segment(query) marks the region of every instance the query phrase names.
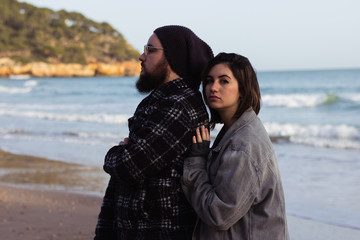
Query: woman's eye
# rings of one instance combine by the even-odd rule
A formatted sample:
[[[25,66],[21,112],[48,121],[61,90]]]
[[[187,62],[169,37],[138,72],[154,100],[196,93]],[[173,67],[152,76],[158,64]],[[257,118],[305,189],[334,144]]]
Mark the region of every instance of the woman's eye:
[[[213,82],[213,79],[205,79],[204,84],[205,85],[206,85]]]
[[[220,79],[220,82],[223,83],[229,83],[229,81],[225,79]]]

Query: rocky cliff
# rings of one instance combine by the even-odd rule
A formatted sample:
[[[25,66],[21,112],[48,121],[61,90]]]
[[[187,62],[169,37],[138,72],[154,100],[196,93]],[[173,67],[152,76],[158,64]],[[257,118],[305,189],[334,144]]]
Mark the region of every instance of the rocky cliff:
[[[30,75],[40,77],[44,76],[48,77],[97,76],[101,75],[112,76],[128,76],[138,75],[140,71],[140,65],[138,60],[139,52],[127,42],[123,35],[109,24],[105,22],[100,23],[92,20],[77,12],[57,11],[46,8],[39,8],[30,4],[13,0],[0,0],[0,76],[5,77],[13,75]]]
[[[131,60],[122,62],[118,62],[113,64],[101,63],[93,63],[84,65],[75,63],[58,63],[54,64],[42,62],[34,62],[26,64],[20,64],[9,58],[0,58],[0,77],[7,77],[17,75],[28,75],[38,77],[80,77],[103,76],[135,76],[139,75],[141,68],[139,61]]]

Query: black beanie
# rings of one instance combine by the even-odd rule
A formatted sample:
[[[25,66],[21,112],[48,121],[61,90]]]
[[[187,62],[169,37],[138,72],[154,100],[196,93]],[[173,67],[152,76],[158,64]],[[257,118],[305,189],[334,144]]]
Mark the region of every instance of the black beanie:
[[[199,89],[201,78],[201,74],[203,69],[209,60],[213,58],[213,53],[211,48],[188,28],[182,26],[172,25],[157,28],[154,32],[159,39],[164,49],[165,56],[172,70],[187,81],[191,88]]]

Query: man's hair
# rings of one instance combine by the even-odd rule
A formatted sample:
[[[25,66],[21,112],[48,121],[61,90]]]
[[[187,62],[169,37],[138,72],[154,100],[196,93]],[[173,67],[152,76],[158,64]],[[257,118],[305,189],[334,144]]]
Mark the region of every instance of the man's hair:
[[[204,69],[202,76],[203,88],[203,93],[205,102],[208,106],[205,89],[206,85],[206,79],[210,71],[215,65],[219,64],[223,64],[227,65],[238,82],[240,96],[238,108],[233,117],[236,119],[240,117],[247,109],[251,107],[257,115],[259,113],[261,105],[261,97],[260,90],[256,74],[250,62],[246,57],[233,53],[220,53],[210,61]],[[212,129],[215,127],[216,123],[222,123],[220,116],[217,111],[210,108],[211,117],[210,121],[210,125]]]

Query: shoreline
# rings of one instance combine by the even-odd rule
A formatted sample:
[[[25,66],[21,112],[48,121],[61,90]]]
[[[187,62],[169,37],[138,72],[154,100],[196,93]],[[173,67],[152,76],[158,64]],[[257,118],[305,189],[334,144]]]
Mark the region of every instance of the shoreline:
[[[0,150],[0,219],[1,223],[0,230],[3,238],[8,240],[35,239],[47,240],[51,239],[64,240],[76,239],[78,240],[93,239],[98,215],[100,211],[103,196],[107,183],[107,177],[101,168],[91,167],[82,165],[50,160],[43,158],[10,153]],[[290,236],[292,240],[335,240],[339,239],[356,240],[360,234],[360,230],[321,222],[287,214]]]
[[[72,163],[69,163],[55,160],[51,160],[44,158],[12,153],[0,150],[0,183],[12,184],[32,189],[55,190],[61,190],[71,192],[89,193],[101,196],[104,194],[109,178],[107,174],[99,167],[89,166]]]
[[[96,224],[98,215],[101,207],[103,194],[107,183],[107,175],[101,168],[63,162],[44,158],[11,153],[0,150],[0,231],[3,239],[11,240],[32,239],[48,240],[52,239],[61,240],[86,240],[94,238]]]

